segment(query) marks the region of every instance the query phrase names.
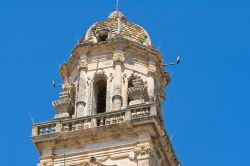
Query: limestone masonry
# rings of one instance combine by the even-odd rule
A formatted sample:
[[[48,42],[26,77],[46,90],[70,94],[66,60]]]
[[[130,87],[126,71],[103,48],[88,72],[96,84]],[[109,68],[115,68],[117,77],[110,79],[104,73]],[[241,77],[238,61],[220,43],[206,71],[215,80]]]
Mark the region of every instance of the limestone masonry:
[[[51,102],[57,113],[52,120],[48,122],[36,124],[32,125],[32,140],[40,155],[40,161],[37,166],[179,166],[181,165],[172,146],[169,138],[163,125],[163,118],[161,104],[165,98],[164,88],[169,84],[170,80],[169,74],[163,70],[161,53],[152,46],[150,38],[146,31],[138,25],[128,22],[123,13],[116,11],[109,15],[108,19],[97,23],[91,26],[78,44],[73,50],[70,58],[60,69],[60,74],[64,82],[62,88],[59,100]]]

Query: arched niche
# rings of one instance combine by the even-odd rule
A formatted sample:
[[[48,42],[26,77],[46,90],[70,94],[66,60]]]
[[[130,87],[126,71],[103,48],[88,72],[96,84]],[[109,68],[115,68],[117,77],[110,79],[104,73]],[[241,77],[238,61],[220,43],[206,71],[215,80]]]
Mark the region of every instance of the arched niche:
[[[97,114],[106,112],[107,98],[107,79],[106,75],[102,74],[98,75],[97,74],[94,78],[93,87],[93,103],[92,101],[93,109],[93,114]]]
[[[70,88],[69,93],[69,95],[71,99],[71,101],[73,104],[73,108],[71,109],[69,113],[71,117],[72,117],[72,116],[75,112],[75,107],[76,93],[76,88],[74,85]]]

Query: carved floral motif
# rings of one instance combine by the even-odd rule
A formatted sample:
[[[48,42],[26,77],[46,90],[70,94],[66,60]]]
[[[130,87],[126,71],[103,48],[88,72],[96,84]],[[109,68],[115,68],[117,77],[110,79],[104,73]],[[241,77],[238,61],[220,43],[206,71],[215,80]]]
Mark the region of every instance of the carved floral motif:
[[[148,66],[148,74],[154,74],[156,71],[156,66],[151,64],[151,65]]]
[[[87,69],[88,65],[88,63],[84,60],[80,60],[79,64],[78,65],[78,70],[80,70]]]
[[[150,154],[151,150],[151,146],[149,145],[142,145],[144,146],[139,146],[135,147],[133,152],[131,154],[130,152],[129,159],[131,160],[135,160],[139,157],[137,156],[143,156],[149,154]]]
[[[114,62],[124,62],[125,59],[124,52],[120,51],[114,51],[114,55],[113,58]]]
[[[137,146],[134,150],[135,154],[138,155],[142,155],[149,154],[151,149],[151,146],[149,145],[146,145],[142,146]]]
[[[133,86],[127,89],[128,96],[131,101],[134,101],[143,100],[142,102],[148,101],[149,99],[147,91],[147,88],[144,83],[143,80],[138,77],[136,77],[131,81]]]

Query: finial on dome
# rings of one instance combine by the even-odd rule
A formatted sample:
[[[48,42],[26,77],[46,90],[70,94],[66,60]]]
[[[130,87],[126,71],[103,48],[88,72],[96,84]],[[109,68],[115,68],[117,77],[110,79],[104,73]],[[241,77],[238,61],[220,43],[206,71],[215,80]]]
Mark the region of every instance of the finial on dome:
[[[122,12],[119,11],[115,11],[111,13],[108,17],[108,19],[115,19],[120,18],[122,20],[126,20],[126,18]]]
[[[119,7],[119,0],[116,0],[116,11],[118,11]]]

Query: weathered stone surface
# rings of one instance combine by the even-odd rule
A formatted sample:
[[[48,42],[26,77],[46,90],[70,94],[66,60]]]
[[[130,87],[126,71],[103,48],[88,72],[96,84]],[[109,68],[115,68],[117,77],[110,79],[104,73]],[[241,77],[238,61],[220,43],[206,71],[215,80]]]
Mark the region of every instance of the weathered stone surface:
[[[32,125],[32,140],[40,155],[40,161],[38,166],[147,166],[180,166],[173,148],[166,132],[163,126],[162,110],[160,106],[165,96],[164,89],[170,81],[168,74],[164,70],[162,66],[162,58],[159,52],[152,47],[150,39],[144,29],[133,27],[127,27],[126,18],[120,12],[114,12],[109,18],[117,29],[111,29],[114,27],[103,27],[104,24],[99,24],[90,28],[85,37],[74,49],[70,58],[60,69],[60,74],[64,82],[62,88],[59,100],[52,102],[56,112],[55,118],[51,121]],[[125,23],[126,26],[132,34],[125,34],[124,29]],[[147,38],[140,35],[144,34]]]

